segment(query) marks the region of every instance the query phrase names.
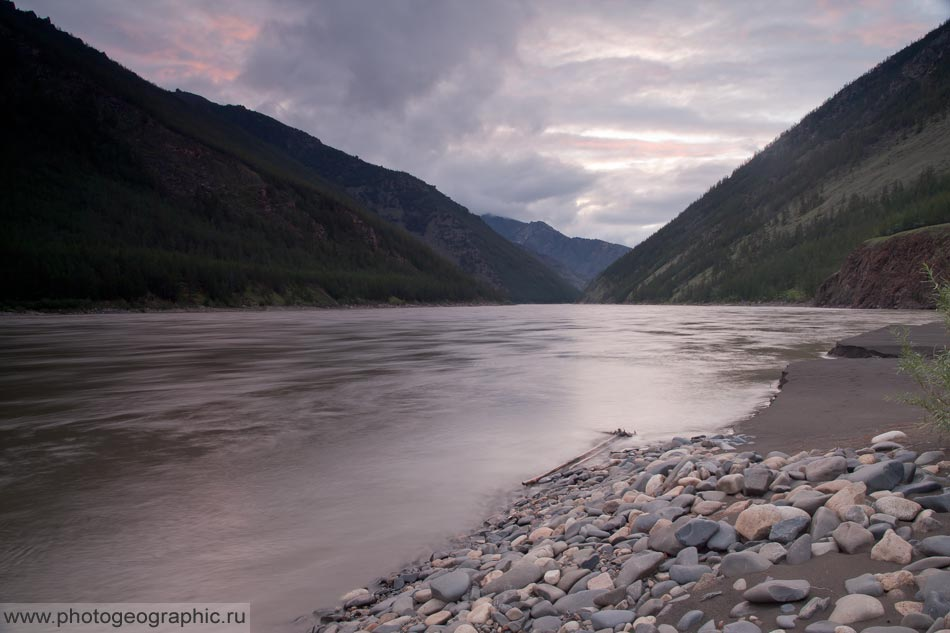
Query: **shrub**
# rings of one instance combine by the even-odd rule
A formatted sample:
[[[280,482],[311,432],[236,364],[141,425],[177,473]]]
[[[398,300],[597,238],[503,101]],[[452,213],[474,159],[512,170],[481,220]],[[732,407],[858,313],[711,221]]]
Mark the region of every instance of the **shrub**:
[[[899,363],[899,371],[912,377],[921,389],[919,393],[903,395],[901,400],[906,403],[923,408],[927,413],[928,419],[937,429],[950,431],[950,351],[945,346],[942,350],[935,349],[932,359],[913,350],[909,338],[909,333],[906,329],[902,335],[903,347]],[[950,331],[950,284],[944,279],[939,279],[931,268],[925,265],[925,272],[928,283],[932,285],[937,311],[941,316],[949,333]]]

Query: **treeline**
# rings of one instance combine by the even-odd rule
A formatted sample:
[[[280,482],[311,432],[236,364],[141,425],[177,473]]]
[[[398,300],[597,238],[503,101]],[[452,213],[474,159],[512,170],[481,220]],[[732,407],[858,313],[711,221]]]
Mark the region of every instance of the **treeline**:
[[[834,273],[852,250],[868,239],[926,226],[950,222],[950,175],[937,176],[931,168],[908,186],[899,181],[885,187],[879,195],[870,197],[855,194],[823,216],[774,226],[736,250],[729,259],[730,263],[716,277],[683,290],[677,297],[689,302],[774,301],[801,301],[811,298],[821,283]]]

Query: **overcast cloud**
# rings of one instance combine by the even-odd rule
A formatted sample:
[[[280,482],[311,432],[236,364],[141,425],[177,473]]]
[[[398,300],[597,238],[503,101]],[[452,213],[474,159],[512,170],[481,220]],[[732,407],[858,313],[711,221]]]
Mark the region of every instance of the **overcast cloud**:
[[[268,0],[154,0],[146,3],[121,0],[33,0],[22,3],[160,86],[194,91],[218,102],[238,103],[276,117],[362,159],[417,175],[478,213],[496,213],[524,220],[543,219],[565,233],[635,245],[672,218],[719,179],[854,78],[950,17],[948,0],[885,1],[673,2],[600,2],[489,0]]]

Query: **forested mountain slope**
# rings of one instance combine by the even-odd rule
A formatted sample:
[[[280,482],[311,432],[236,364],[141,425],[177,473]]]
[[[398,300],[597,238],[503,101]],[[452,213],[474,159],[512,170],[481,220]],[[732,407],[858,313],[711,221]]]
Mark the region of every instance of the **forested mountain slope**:
[[[911,228],[950,221],[950,57],[950,27],[946,23],[917,42],[905,48],[847,86],[715,186],[664,227],[608,268],[586,291],[585,302],[703,302],[805,300],[812,297],[819,285],[841,265],[850,251],[867,239]]]
[[[575,287],[581,290],[603,270],[621,256],[630,251],[629,247],[596,239],[568,237],[544,222],[536,221],[528,223],[509,218],[492,215],[483,215],[482,218],[490,227],[510,241],[523,247],[535,255]]]
[[[0,122],[4,136],[0,151],[0,304],[6,307],[65,308],[102,306],[307,304],[316,305],[389,301],[461,302],[506,300],[511,294],[472,277],[407,232],[364,210],[359,202],[325,180],[310,167],[205,108],[150,84],[34,14],[16,10],[12,3],[0,1]]]
[[[478,217],[427,183],[409,174],[374,165],[322,143],[319,139],[267,116],[240,106],[221,106],[196,95],[178,92],[179,97],[199,109],[238,127],[275,151],[286,155],[311,169],[327,182],[360,201],[364,207],[421,238],[432,248],[456,264],[464,271],[504,292],[515,302],[562,302],[575,300],[579,293],[540,261],[500,236]]]

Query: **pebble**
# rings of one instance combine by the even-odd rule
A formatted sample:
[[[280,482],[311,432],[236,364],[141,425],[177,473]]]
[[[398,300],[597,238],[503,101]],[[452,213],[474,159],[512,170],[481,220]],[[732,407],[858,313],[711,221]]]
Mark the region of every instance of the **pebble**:
[[[504,511],[488,518],[483,527],[418,564],[341,597],[342,606],[314,612],[314,633],[488,633],[489,629],[519,633],[577,633],[585,631],[649,633],[761,633],[773,623],[783,632],[856,633],[850,625],[883,616],[882,596],[901,619],[900,626],[872,627],[860,633],[933,633],[946,626],[942,616],[950,609],[950,562],[950,539],[935,512],[950,512],[950,493],[945,488],[950,467],[942,451],[914,452],[879,438],[870,449],[760,454],[748,449],[744,436],[681,438],[662,447],[644,446],[614,450],[603,464],[577,466],[548,476],[544,484],[529,488]],[[870,559],[905,568],[882,574],[861,574],[835,588],[834,610],[826,615],[831,600],[824,595],[816,596],[806,574],[794,579],[794,566],[829,552],[861,553],[870,550]],[[697,607],[708,603],[717,614],[733,605],[731,617],[717,623]],[[719,604],[739,594],[744,602]]]
[[[749,602],[762,603],[778,603],[793,602],[805,599],[809,595],[811,588],[810,583],[805,580],[770,580],[758,584],[750,588],[743,593],[743,598]]]
[[[595,630],[607,628],[612,629],[620,625],[633,622],[635,615],[633,611],[625,610],[603,610],[593,613],[590,619]]]
[[[833,530],[831,535],[838,546],[840,550],[848,554],[853,554],[869,548],[873,545],[875,540],[873,534],[863,527],[854,522],[846,521]]]
[[[895,533],[893,529],[887,529],[884,535],[878,543],[873,546],[870,556],[874,560],[889,562],[905,565],[909,564],[912,560],[913,552],[913,547],[906,541]]]
[[[885,612],[884,607],[878,599],[867,595],[859,594],[850,594],[840,598],[836,601],[834,609],[828,619],[838,624],[851,624],[883,616]]]
[[[883,595],[884,591],[880,581],[873,575],[868,572],[857,577],[849,579],[845,581],[845,589],[850,594],[862,594],[876,597]]]
[[[755,552],[749,551],[744,551],[726,554],[723,558],[720,565],[720,573],[727,578],[733,578],[767,570],[772,564],[768,559]]]

